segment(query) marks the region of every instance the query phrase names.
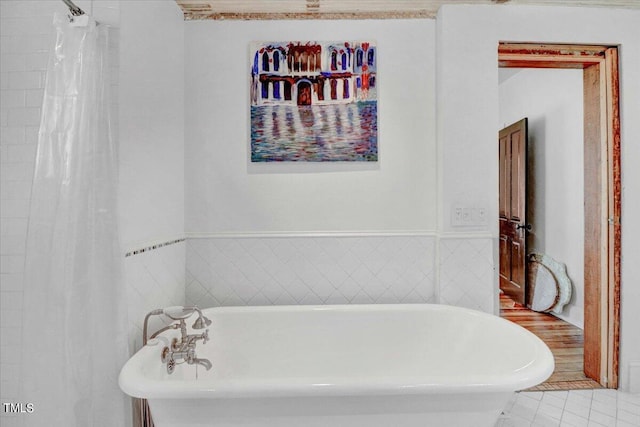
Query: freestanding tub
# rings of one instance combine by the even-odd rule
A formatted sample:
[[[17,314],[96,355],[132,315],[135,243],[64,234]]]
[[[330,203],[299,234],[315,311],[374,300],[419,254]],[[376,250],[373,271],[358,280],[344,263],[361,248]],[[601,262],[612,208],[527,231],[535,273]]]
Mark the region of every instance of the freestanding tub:
[[[161,362],[162,348],[175,331],[171,331],[138,351],[123,367],[119,380],[121,389],[131,396],[148,399],[156,427],[199,426],[289,427],[342,426],[372,427],[379,426],[492,427],[513,392],[539,384],[550,376],[554,368],[553,356],[547,346],[537,337],[519,326],[493,315],[446,305],[417,304],[413,305],[375,305],[236,307],[212,308],[203,311],[212,321],[209,343],[198,343],[197,356],[209,359],[214,365],[210,371],[187,364],[178,365],[170,376]]]

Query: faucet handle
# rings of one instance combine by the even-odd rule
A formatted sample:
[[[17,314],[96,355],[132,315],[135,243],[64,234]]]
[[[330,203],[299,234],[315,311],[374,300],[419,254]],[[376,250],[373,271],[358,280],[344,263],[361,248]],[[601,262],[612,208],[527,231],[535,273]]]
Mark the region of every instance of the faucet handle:
[[[171,342],[171,349],[175,351],[179,350],[181,346],[179,341],[178,338],[176,338],[174,337]]]
[[[209,329],[206,329],[204,333],[202,334],[203,344],[207,344],[206,343],[209,339]]]
[[[164,347],[161,354],[161,361],[166,364],[172,355],[172,353],[169,347]]]

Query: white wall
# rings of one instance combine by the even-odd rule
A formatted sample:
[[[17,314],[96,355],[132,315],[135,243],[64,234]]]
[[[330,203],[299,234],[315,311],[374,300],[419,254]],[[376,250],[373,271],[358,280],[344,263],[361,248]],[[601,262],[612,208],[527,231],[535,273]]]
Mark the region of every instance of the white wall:
[[[142,322],[146,313],[155,308],[184,304],[185,283],[184,198],[184,29],[183,14],[175,2],[158,0],[125,1],[122,6],[120,37],[119,141],[120,149],[120,222],[123,252],[129,254],[125,259],[125,276],[128,284],[129,314],[131,324],[136,326],[129,332],[134,351],[140,346]],[[132,253],[144,248],[143,253]]]
[[[433,20],[340,21],[207,21],[186,23],[185,131],[186,151],[186,229],[188,233],[354,232],[414,232],[433,231],[436,225],[435,124],[435,24]],[[373,39],[378,45],[379,163],[307,164],[250,164],[249,159],[249,80],[250,62],[248,46],[251,41],[326,40]]]
[[[200,305],[353,303],[360,302],[435,302],[436,253],[434,249],[436,219],[435,86],[435,22],[431,20],[385,21],[211,21],[186,23],[185,130],[186,198],[186,231],[191,238],[187,248],[187,300]],[[249,43],[253,41],[322,40],[375,40],[378,51],[379,163],[249,163]]]
[[[640,74],[640,12],[636,10],[494,6],[445,6],[440,9],[437,20],[438,33],[438,145],[441,156],[441,173],[443,193],[441,206],[443,213],[448,212],[458,196],[471,193],[490,208],[490,217],[497,218],[498,192],[498,162],[495,145],[496,135],[501,124],[499,120],[497,49],[498,41],[519,41],[615,44],[622,46],[620,62],[623,213],[621,309],[620,384],[623,389],[630,388],[631,381],[640,381],[629,377],[629,363],[640,360],[640,338],[635,330],[640,322],[640,287],[634,285],[640,275],[640,241],[640,224],[634,219],[640,217],[640,151],[634,141],[640,139],[640,122],[634,119],[640,115],[640,80],[635,77]],[[488,227],[494,239],[494,266],[498,232],[497,222]],[[480,284],[484,288],[497,290],[497,278]],[[447,216],[443,215],[444,229],[451,229]]]
[[[174,2],[159,1],[127,1],[122,17],[120,48],[120,151],[121,163],[120,180],[123,208],[121,218],[122,233],[125,247],[132,248],[142,245],[183,236],[184,226],[184,89],[184,26],[182,12]]]
[[[572,298],[559,317],[583,329],[584,309],[584,225],[583,116],[583,71],[574,69],[523,69],[499,85],[500,126],[504,127],[527,116],[529,129],[527,220],[534,227],[527,240],[527,251],[547,254],[559,262],[564,263],[573,286]]]

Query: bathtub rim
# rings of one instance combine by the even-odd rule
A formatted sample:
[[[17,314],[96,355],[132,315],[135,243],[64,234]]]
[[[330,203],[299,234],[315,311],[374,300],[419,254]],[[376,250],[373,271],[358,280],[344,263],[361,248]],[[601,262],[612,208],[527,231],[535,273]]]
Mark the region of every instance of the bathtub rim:
[[[420,304],[287,305],[279,306],[237,306],[213,307],[202,310],[207,315],[214,313],[270,312],[339,311],[364,311],[368,312],[438,310],[476,316],[500,323],[502,327],[517,330],[533,342],[536,354],[533,362],[513,374],[499,377],[484,375],[466,376],[458,382],[451,382],[451,376],[442,377],[448,382],[410,380],[400,376],[376,381],[368,377],[366,382],[346,381],[336,378],[323,378],[321,385],[303,377],[280,382],[272,380],[225,380],[213,385],[194,387],[192,380],[172,381],[150,378],[144,375],[143,363],[158,358],[162,347],[153,342],[142,348],[127,361],[121,370],[118,381],[121,389],[127,394],[133,397],[151,399],[209,399],[268,398],[328,396],[385,396],[431,394],[477,393],[481,392],[500,393],[522,390],[544,382],[554,371],[554,357],[546,344],[537,336],[521,326],[495,315],[466,308],[442,304]],[[169,336],[178,335],[175,331],[167,331],[162,335]]]

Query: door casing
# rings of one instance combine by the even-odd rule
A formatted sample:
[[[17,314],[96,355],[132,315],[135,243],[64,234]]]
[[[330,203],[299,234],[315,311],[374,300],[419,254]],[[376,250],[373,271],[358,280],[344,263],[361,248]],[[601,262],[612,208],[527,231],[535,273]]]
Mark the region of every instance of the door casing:
[[[617,46],[518,43],[500,42],[498,50],[498,66],[506,68],[568,68],[583,69],[584,101],[585,248],[584,271],[585,283],[584,356],[585,374],[608,388],[618,388],[621,263],[621,171],[618,50]]]

